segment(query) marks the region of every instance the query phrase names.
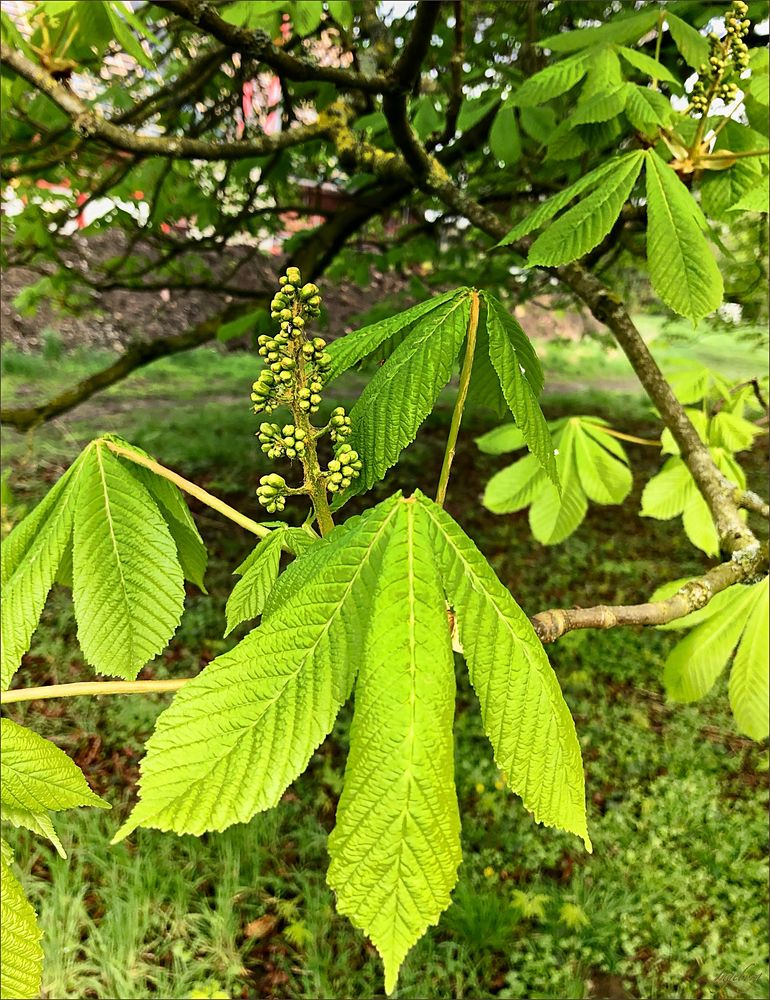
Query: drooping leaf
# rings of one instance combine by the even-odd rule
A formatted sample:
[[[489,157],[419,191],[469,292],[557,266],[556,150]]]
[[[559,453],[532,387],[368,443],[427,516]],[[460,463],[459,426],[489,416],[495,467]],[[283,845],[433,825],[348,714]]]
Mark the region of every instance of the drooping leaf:
[[[608,161],[588,173],[572,185],[554,195],[541,204],[512,229],[497,245],[504,246],[515,242],[522,237],[539,228],[573,200],[585,191],[597,186],[608,175],[614,173],[627,156],[637,154],[626,154],[619,158]]]
[[[568,210],[539,236],[531,248],[528,257],[528,264],[553,266],[576,260],[598,245],[611,230],[632,190],[641,170],[645,154],[641,151],[636,151],[614,162],[616,169],[603,177],[601,185],[591,194]]]
[[[574,724],[544,650],[527,618],[476,547],[451,517],[424,496],[417,496],[430,518],[434,550],[447,596],[455,610],[464,654],[473,684],[480,701],[484,727],[494,749],[496,764],[506,775],[509,787],[520,796],[537,821],[578,834],[591,851],[586,824],[582,759]]]
[[[2,545],[2,601],[0,607],[2,622],[2,665],[0,669],[0,688],[6,689],[26,652],[72,535],[73,515],[78,493],[83,465],[80,458],[59,480],[37,507],[13,529]]]
[[[345,498],[370,488],[398,459],[401,452],[414,438],[420,425],[431,411],[440,391],[448,382],[467,329],[470,305],[469,293],[458,293],[420,319],[408,336],[371,380],[350,413],[352,425],[351,445],[361,456],[364,468]]]
[[[677,89],[681,87],[680,82],[669,69],[656,59],[637,49],[621,46],[617,50],[625,61],[651,78],[673,84]]]
[[[327,349],[332,358],[328,379],[331,381],[368,356],[395,334],[413,325],[421,318],[465,291],[455,289],[427,300],[403,311],[341,337],[329,344]]]
[[[324,547],[324,568],[315,572],[233,649],[217,658],[179,691],[168,709],[159,718],[141,767],[140,801],[114,839],[121,840],[139,825],[193,835],[247,821],[257,812],[275,806],[290,783],[304,770],[314,750],[330,731],[340,707],[349,696],[366,637],[381,554],[396,513],[398,498],[394,497],[341,526],[338,542],[336,529],[296,560],[294,579],[302,579],[302,560],[315,561],[317,548]]]
[[[498,375],[501,388],[520,430],[531,452],[535,455],[549,477],[555,483],[559,482],[553,452],[553,446],[548,428],[537,400],[536,391],[528,379],[536,379],[539,369],[533,371],[529,350],[525,357],[522,339],[529,344],[523,331],[515,343],[509,334],[513,321],[502,305],[490,296],[485,296],[487,303],[486,317],[491,361]]]
[[[531,106],[542,104],[569,91],[585,76],[588,66],[588,60],[584,55],[580,54],[552,64],[527,79],[515,93],[512,99],[513,103],[520,107]]]
[[[508,166],[512,166],[519,160],[522,150],[520,136],[514,109],[507,105],[503,105],[498,111],[490,130],[490,146],[496,158],[504,162]]]
[[[262,614],[268,596],[277,578],[279,570],[283,531],[276,529],[262,541],[248,558],[234,571],[242,577],[236,584],[229,597],[226,606],[227,635],[238,625],[245,621],[251,620]]]
[[[441,584],[431,548],[432,543],[425,509],[413,501],[401,502],[380,568],[372,609],[372,624],[356,684],[356,699],[344,788],[337,812],[336,825],[329,839],[330,864],[327,881],[336,894],[338,910],[369,935],[384,960],[386,993],[394,990],[399,969],[409,949],[448,906],[461,859],[459,815],[454,785],[453,727],[455,683],[451,642]]]
[[[163,649],[180,623],[184,602],[183,577],[173,537],[156,504],[143,484],[133,477],[104,443],[97,442],[85,452],[74,519],[73,592],[80,645],[87,660],[100,672],[134,678],[143,665]]]
[[[0,856],[0,922],[2,926],[2,948],[0,952],[0,996],[5,1000],[35,1000],[41,993],[43,953],[40,943],[42,935],[35,911],[10,867],[13,855],[9,846],[4,840],[0,842],[2,849]]]
[[[753,587],[754,599],[749,606],[745,628],[732,667],[729,684],[729,697],[731,706],[739,731],[755,740],[767,739],[769,729],[768,708],[770,701],[768,686],[770,638],[768,634],[768,624],[770,620],[770,609],[768,605],[768,577]]]
[[[647,255],[652,283],[659,296],[670,308],[695,322],[715,310],[722,303],[723,285],[721,274],[703,233],[693,213],[694,202],[688,190],[671,169],[652,151],[648,151],[646,172],[648,208]]]

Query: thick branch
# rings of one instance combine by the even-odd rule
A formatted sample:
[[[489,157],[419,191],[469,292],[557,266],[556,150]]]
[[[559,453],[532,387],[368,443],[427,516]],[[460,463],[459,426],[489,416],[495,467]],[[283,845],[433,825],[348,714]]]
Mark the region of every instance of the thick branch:
[[[535,615],[531,620],[540,639],[545,643],[554,641],[570,631],[590,628],[605,629],[626,625],[658,626],[677,620],[707,605],[715,595],[737,583],[748,582],[766,572],[768,567],[768,547],[757,544],[751,550],[747,549],[735,554],[731,560],[713,568],[701,577],[689,581],[668,599],[636,605],[600,606],[589,608],[550,610]]]
[[[21,53],[2,42],[0,46],[0,57],[4,63],[51,100],[72,119],[74,130],[84,137],[102,140],[113,147],[133,154],[147,156],[168,156],[181,159],[222,160],[261,156],[316,139],[324,135],[324,127],[320,124],[299,126],[275,135],[233,142],[212,142],[184,137],[142,135],[108,121],[96,110],[88,106],[68,88],[58,83],[52,76]],[[18,166],[6,172],[7,177],[25,172]]]
[[[153,0],[154,5],[177,15],[198,27],[232,50],[254,57],[270,67],[282,78],[297,81],[315,81],[331,83],[341,91],[358,91],[374,94],[384,92],[394,87],[388,78],[382,75],[367,76],[353,70],[330,66],[321,66],[307,60],[298,58],[275,46],[266,33],[238,27],[223,20],[216,12],[212,5],[194,0]]]

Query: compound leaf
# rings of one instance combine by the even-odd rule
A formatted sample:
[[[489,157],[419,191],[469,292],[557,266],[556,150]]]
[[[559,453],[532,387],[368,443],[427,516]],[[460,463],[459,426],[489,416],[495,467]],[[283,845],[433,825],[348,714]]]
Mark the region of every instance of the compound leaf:
[[[164,648],[181,620],[184,603],[183,577],[175,544],[164,518],[144,485],[134,478],[104,443],[98,441],[85,452],[74,518],[73,593],[80,645],[87,660],[99,671],[133,679],[143,665]]]
[[[315,561],[318,547],[324,552],[323,568],[314,573],[233,649],[217,658],[180,690],[169,707],[159,718],[141,767],[140,801],[114,839],[121,840],[139,825],[193,835],[247,821],[256,813],[275,806],[290,783],[304,770],[314,750],[330,731],[340,707],[349,696],[366,636],[382,550],[393,522],[398,499],[393,497],[336,530],[297,559],[294,579],[302,579],[303,560]]]
[[[0,844],[0,918],[3,939],[0,954],[0,996],[5,1000],[31,1000],[40,996],[42,974],[43,952],[40,943],[42,932],[37,921],[35,910],[27,898],[22,886],[11,869],[12,851],[4,839]]]
[[[692,196],[670,167],[654,152],[646,151],[647,169],[646,173],[648,209],[647,256],[652,284],[663,301],[676,312],[689,318],[694,322],[714,311],[722,303],[723,285],[721,274],[694,212]]]
[[[373,602],[371,627],[359,671],[344,788],[338,808],[336,826],[329,839],[330,864],[327,881],[336,894],[338,910],[369,935],[384,960],[386,993],[395,988],[399,967],[410,948],[449,905],[461,859],[459,814],[454,784],[453,727],[455,684],[453,656],[443,594],[431,547],[429,526],[425,510],[413,501],[402,501],[383,557]]]
[[[584,782],[581,753],[574,724],[555,675],[530,621],[498,579],[482,554],[449,515],[421,494],[416,501],[425,507],[430,520],[435,554],[447,596],[456,612],[460,637],[472,682],[480,701],[485,730],[492,744],[497,765],[506,774],[508,783],[537,821],[578,834],[591,851],[586,824]]]

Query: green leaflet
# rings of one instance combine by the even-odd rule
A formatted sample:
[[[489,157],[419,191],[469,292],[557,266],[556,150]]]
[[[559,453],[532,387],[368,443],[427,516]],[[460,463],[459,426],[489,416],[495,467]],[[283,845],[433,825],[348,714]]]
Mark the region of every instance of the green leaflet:
[[[382,550],[394,520],[398,497],[393,497],[342,526],[339,542],[336,529],[325,539],[323,567],[298,587],[279,607],[231,651],[219,657],[180,690],[169,707],[159,718],[141,767],[139,803],[113,839],[121,840],[138,826],[198,834],[249,820],[255,813],[275,806],[288,785],[304,770],[312,754],[331,729],[339,709],[350,693],[371,614],[371,596],[378,574]],[[301,579],[303,561],[315,561],[320,542],[297,559],[294,580]]]
[[[687,189],[671,169],[651,149],[645,153],[647,164],[646,178],[648,207],[647,256],[652,284],[660,298],[676,312],[689,318],[695,322],[715,310],[722,303],[723,291],[722,278],[711,250],[694,214],[695,203]]]
[[[592,49],[589,69],[580,94],[580,103],[585,102],[601,93],[614,90],[623,84],[622,69],[618,55],[613,46],[606,44],[594,50]]]
[[[625,106],[627,93],[626,83],[599,93],[585,101],[581,101],[569,118],[571,126],[604,122],[614,118],[622,112]]]
[[[245,621],[254,619],[263,612],[267,598],[278,576],[284,530],[277,529],[259,543],[251,555],[234,571],[242,577],[236,584],[229,597],[226,606],[227,635],[239,624]]]
[[[588,67],[588,60],[585,55],[579,54],[550,65],[527,79],[513,96],[512,103],[522,107],[542,104],[565,93],[576,85],[586,74]]]
[[[601,43],[622,43],[635,41],[656,25],[657,11],[651,8],[626,17],[614,18],[604,25],[570,31],[550,36],[538,42],[538,46],[558,52],[570,52],[585,48],[591,48]]]
[[[589,189],[598,185],[607,175],[612,173],[630,156],[637,156],[635,152],[606,162],[585,175],[572,185],[554,195],[541,204],[538,208],[519,223],[496,245],[504,246],[515,242],[522,237],[541,227],[580,194]]]
[[[329,839],[330,864],[327,879],[337,898],[337,908],[369,935],[385,962],[385,992],[393,993],[402,961],[412,946],[448,906],[461,860],[460,821],[454,784],[453,725],[455,690],[454,664],[442,589],[434,559],[426,510],[413,501],[401,502],[382,562],[373,599],[372,623],[356,684],[355,708],[344,788],[337,812],[336,826]]]
[[[709,47],[707,39],[685,21],[667,9],[665,13],[666,22],[673,41],[688,64],[695,68],[706,62],[709,56]]]
[[[579,258],[598,245],[610,231],[628,198],[641,170],[645,155],[643,151],[636,151],[615,162],[615,171],[603,177],[603,183],[590,195],[567,211],[542,234],[538,238],[529,251],[528,260],[529,265],[559,265]]]
[[[479,697],[485,731],[490,739],[498,766],[507,775],[508,783],[537,821],[578,834],[591,851],[586,825],[584,783],[580,748],[571,715],[543,648],[530,623],[471,540],[452,519],[434,503],[418,493],[416,501],[424,507],[430,519],[434,551],[447,595],[456,612],[460,636],[473,685]]]
[[[48,594],[64,557],[72,534],[73,512],[77,498],[83,464],[82,457],[64,474],[37,507],[15,527],[2,545],[2,600],[0,608],[2,619],[2,658],[0,670],[0,688],[7,689],[23,655],[29,648],[31,637],[38,623]]]
[[[484,293],[484,298],[487,305],[486,326],[489,339],[490,359],[498,375],[502,391],[520,430],[530,450],[537,458],[552,482],[559,483],[550,434],[535,394],[542,385],[540,368],[530,344],[520,327],[494,297]]]
[[[3,778],[0,788],[0,803],[3,818],[18,826],[23,826],[51,840],[62,857],[66,856],[48,815],[49,811],[58,811],[81,806],[93,806],[110,809],[110,805],[89,788],[81,771],[65,753],[48,740],[8,719],[0,719],[0,760]]]
[[[498,111],[490,130],[490,146],[495,157],[509,166],[513,165],[520,159],[522,150],[521,139],[513,107],[504,104]]]
[[[624,112],[631,125],[638,131],[647,136],[655,136],[659,127],[669,124],[673,116],[672,105],[660,92],[634,84],[627,85]]]
[[[667,520],[680,515],[684,510],[692,490],[696,488],[689,470],[684,461],[678,456],[671,456],[664,464],[662,470],[647,483],[642,494],[642,505],[639,516]]]
[[[0,997],[4,1000],[31,1000],[40,996],[42,973],[43,953],[40,941],[42,934],[35,911],[10,867],[13,855],[9,846],[3,839],[0,843],[2,849],[0,856],[0,923],[2,927],[2,948],[0,952]]]
[[[177,555],[185,578],[196,585],[205,593],[204,578],[208,557],[205,546],[181,492],[172,482],[127,459],[119,459],[133,477],[143,484],[147,489],[165,520],[177,548]],[[118,439],[119,443],[124,444],[133,450],[146,455],[142,450]]]
[[[327,380],[331,381],[374,352],[390,338],[413,324],[427,314],[464,291],[455,289],[427,300],[397,314],[348,334],[332,342],[327,349],[332,358],[332,363]]]
[[[768,605],[768,577],[752,588],[755,592],[754,600],[749,608],[746,625],[734,660],[729,683],[729,700],[739,731],[757,741],[767,738],[769,729],[768,706],[770,693],[768,689],[770,637],[767,632],[770,619],[770,609]]]
[[[470,292],[462,291],[454,294],[422,318],[371,380],[350,413],[353,431],[349,444],[362,456],[363,471],[342,501],[371,487],[396,463],[401,452],[414,438],[420,425],[431,411],[441,390],[449,380],[467,328],[470,305]]]
[[[760,594],[761,584],[749,586],[738,585],[729,588],[730,600],[725,599],[718,611],[713,613],[698,625],[682,640],[676,645],[667,658],[664,670],[664,683],[668,695],[673,701],[688,702],[700,699],[709,692],[730,658],[743,632],[752,609]]]
[[[768,190],[768,176],[766,175],[759,180],[756,186],[747,191],[741,198],[730,207],[729,212],[740,211],[744,211],[767,214],[769,210],[768,203],[770,196]]]
[[[530,505],[530,526],[536,539],[543,544],[557,544],[574,532],[586,515],[588,499],[601,504],[621,504],[631,490],[632,479],[624,450],[617,439],[610,435],[598,419],[587,417],[572,417],[551,423],[561,494],[548,482],[528,456],[495,474],[487,485],[483,500],[484,505],[497,514],[513,513]],[[520,448],[523,442],[512,425],[505,425],[478,439],[479,447],[493,455]]]
[[[74,519],[73,592],[80,644],[86,658],[99,671],[133,679],[143,665],[163,649],[180,622],[184,603],[183,579],[175,544],[166,523],[145,487],[135,479],[105,445],[97,441],[84,453],[79,495]]]
[[[620,46],[617,51],[625,61],[651,78],[673,84],[675,88],[681,89],[681,83],[671,72],[667,67],[641,50]]]

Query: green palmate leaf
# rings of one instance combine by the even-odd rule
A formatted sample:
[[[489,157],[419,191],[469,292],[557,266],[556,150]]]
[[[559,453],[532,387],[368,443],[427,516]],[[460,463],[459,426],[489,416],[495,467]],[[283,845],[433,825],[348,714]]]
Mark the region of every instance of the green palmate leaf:
[[[740,416],[727,410],[719,410],[710,421],[708,431],[709,441],[713,446],[723,448],[729,452],[737,452],[750,448],[756,437],[763,433],[761,429],[751,422]]]
[[[519,461],[495,474],[488,482],[483,497],[483,505],[496,514],[513,513],[531,504],[549,483],[535,455],[528,455]],[[558,498],[558,492],[551,484],[551,488]]]
[[[253,619],[262,614],[267,598],[275,583],[279,570],[283,531],[275,530],[261,542],[254,551],[235,571],[241,578],[231,592],[226,605],[227,635],[240,623]]]
[[[570,31],[547,37],[537,43],[540,47],[559,52],[572,52],[584,48],[591,48],[603,43],[623,43],[637,40],[654,26],[657,20],[657,12],[653,9],[648,9],[636,14],[619,18],[614,18],[604,25]]]
[[[495,575],[486,560],[453,519],[431,501],[420,495],[417,502],[424,506],[430,520],[435,555],[446,593],[456,613],[459,633],[472,682],[480,702],[485,730],[492,744],[497,765],[506,774],[508,784],[538,821],[579,835],[591,850],[586,824],[582,759],[574,724],[544,650],[527,617]]]
[[[598,245],[610,231],[630,194],[642,167],[645,154],[641,151],[636,151],[615,162],[615,170],[603,177],[601,187],[566,212],[538,237],[529,252],[528,261],[530,265],[558,265],[577,259]]]
[[[709,44],[707,39],[694,28],[675,14],[666,9],[665,17],[672,39],[687,63],[692,67],[696,68],[707,61],[709,57]]]
[[[408,951],[449,904],[461,859],[460,824],[454,781],[453,725],[455,685],[453,656],[441,584],[431,548],[430,525],[425,509],[413,501],[401,502],[373,595],[372,622],[356,685],[355,712],[351,728],[349,757],[334,830],[329,839],[330,864],[327,881],[337,896],[337,908],[368,934],[385,963],[385,989],[389,995],[395,987],[399,968]]]
[[[332,342],[328,347],[328,352],[332,357],[332,362],[329,372],[329,382],[370,355],[395,334],[413,325],[420,319],[443,304],[464,293],[464,289],[455,289],[427,300],[397,314],[348,334]]]
[[[0,607],[2,618],[2,657],[0,673],[0,687],[5,691],[29,646],[32,634],[37,626],[48,594],[64,557],[72,535],[73,515],[78,493],[83,466],[80,458],[60,479],[39,505],[11,532],[2,545],[2,601]]]
[[[766,739],[769,731],[768,706],[770,699],[768,687],[770,637],[767,632],[770,619],[770,610],[768,606],[768,577],[753,587],[754,598],[748,609],[746,624],[732,667],[729,684],[729,697],[731,706],[739,731],[756,740]]]
[[[731,206],[730,211],[744,211],[767,214],[769,209],[768,204],[770,197],[768,185],[769,178],[766,174],[758,182],[755,186],[751,188]]]
[[[0,952],[0,997],[4,1000],[32,1000],[40,995],[41,988],[43,953],[40,943],[42,935],[34,909],[27,898],[21,885],[10,868],[12,853],[8,844],[3,839],[0,857],[0,922],[2,926],[2,948]]]
[[[431,411],[440,391],[448,382],[467,329],[470,306],[469,292],[462,292],[449,298],[422,318],[369,383],[350,413],[353,429],[350,444],[362,456],[363,470],[346,497],[370,488],[398,459],[401,452],[414,438],[420,425]]]
[[[73,593],[80,645],[86,658],[98,671],[133,678],[145,663],[163,649],[180,622],[184,601],[183,578],[173,537],[156,504],[143,484],[133,477],[106,445],[98,441],[85,452],[74,522]]]
[[[371,599],[384,547],[397,510],[398,497],[393,497],[336,530],[296,560],[293,581],[302,580],[305,561],[316,567],[268,617],[231,651],[221,656],[179,691],[170,707],[159,718],[141,767],[140,801],[114,839],[120,840],[139,825],[195,835],[247,821],[257,812],[275,806],[288,785],[304,770],[314,750],[330,731],[339,710],[350,693],[369,625]],[[317,567],[317,550],[323,551],[323,567]]]
[[[509,166],[513,165],[519,160],[522,151],[520,135],[513,107],[503,105],[498,111],[490,131],[490,146],[495,157]]]
[[[622,84],[616,87],[598,93],[588,99],[579,103],[576,109],[570,116],[569,121],[572,126],[583,124],[604,122],[615,117],[621,113],[625,107],[627,92],[627,84]]]
[[[722,278],[713,255],[693,213],[694,202],[688,190],[671,169],[653,151],[647,151],[647,189],[648,209],[647,254],[652,284],[661,298],[670,308],[695,322],[716,309],[722,301],[723,291]]]
[[[652,78],[672,84],[677,88],[681,87],[680,81],[672,74],[670,70],[657,60],[637,49],[620,46],[618,50],[622,58],[635,68]]]
[[[586,74],[588,67],[588,59],[581,54],[550,65],[527,79],[513,96],[512,102],[521,107],[539,105],[565,93],[574,87]]]
[[[538,402],[536,393],[542,384],[539,363],[535,369],[532,359],[533,351],[524,333],[499,302],[485,293],[485,300],[487,305],[486,324],[489,340],[490,359],[498,375],[503,393],[519,428],[530,450],[537,458],[551,480],[557,484],[558,478],[550,434]],[[515,340],[511,334],[513,326],[517,331]]]
[[[654,135],[659,127],[669,124],[673,115],[672,105],[660,92],[634,84],[628,84],[626,92],[625,114],[632,126],[645,135]]]
[[[717,678],[726,666],[742,634],[753,606],[757,603],[758,585],[749,586],[738,585],[730,588],[730,600],[723,603],[721,608],[696,627],[673,648],[666,661],[663,680],[669,699],[680,702],[688,702],[700,699],[710,691]]]
[[[606,176],[615,172],[619,165],[629,156],[637,156],[635,152],[605,163],[591,171],[575,183],[545,201],[534,211],[512,229],[497,245],[502,246],[508,245],[540,227],[552,218],[575,198],[584,192],[598,185]]]

